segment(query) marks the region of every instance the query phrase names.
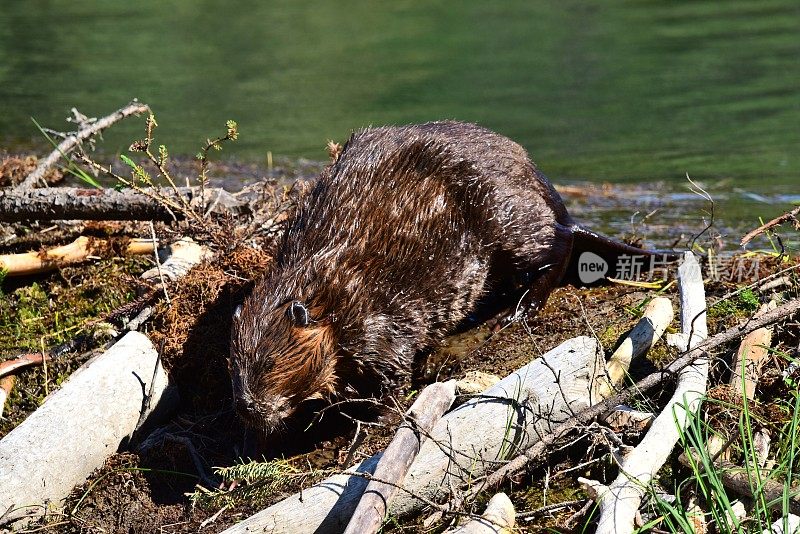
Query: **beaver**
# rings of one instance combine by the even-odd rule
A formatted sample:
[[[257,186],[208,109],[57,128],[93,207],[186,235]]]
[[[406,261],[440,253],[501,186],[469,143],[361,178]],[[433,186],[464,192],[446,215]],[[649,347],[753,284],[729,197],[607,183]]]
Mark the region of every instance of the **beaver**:
[[[519,144],[478,125],[448,121],[416,125],[367,128],[354,133],[301,201],[282,238],[274,264],[234,313],[230,363],[235,408],[246,424],[268,436],[301,404],[311,399],[379,398],[410,372],[416,353],[433,347],[473,311],[479,301],[494,288],[497,280],[512,280],[525,292],[517,309],[540,309],[565,276],[575,251],[590,250],[611,263],[621,254],[645,255],[649,252],[613,241],[576,224],[567,213],[562,199]]]

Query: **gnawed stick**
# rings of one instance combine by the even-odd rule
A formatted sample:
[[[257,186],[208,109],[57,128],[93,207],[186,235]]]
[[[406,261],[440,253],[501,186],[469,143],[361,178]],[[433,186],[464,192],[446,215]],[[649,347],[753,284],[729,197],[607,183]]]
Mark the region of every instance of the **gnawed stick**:
[[[112,240],[81,236],[70,244],[52,248],[43,252],[32,251],[18,254],[0,255],[0,270],[5,270],[7,276],[24,276],[46,272],[87,260],[91,256],[101,254],[105,251],[113,251],[113,244]],[[132,239],[124,246],[124,252],[131,255],[152,253],[153,245],[152,239]]]
[[[406,419],[384,452],[375,470],[374,476],[376,480],[371,480],[368,484],[345,530],[345,534],[372,534],[379,530],[387,512],[388,506],[397,490],[397,486],[402,484],[406,474],[427,436],[446,410],[451,406],[455,397],[456,382],[452,380],[444,383],[435,383],[428,386],[423,390],[406,414]]]
[[[658,341],[673,318],[674,314],[671,301],[664,297],[656,297],[648,303],[641,318],[612,355],[606,365],[606,374],[602,377],[598,391],[598,401],[610,396],[618,385],[622,383],[628,371],[632,360],[644,354]]]
[[[471,519],[465,524],[452,529],[447,530],[444,534],[512,534],[516,523],[515,518],[516,513],[513,504],[507,495],[501,492],[493,496],[488,503],[485,511],[480,518]]]
[[[36,365],[40,365],[46,361],[57,358],[69,352],[82,350],[86,348],[90,337],[85,334],[81,334],[48,350],[44,353],[25,353],[0,362],[0,377],[7,376],[27,367]]]
[[[151,111],[147,105],[134,100],[124,107],[101,119],[88,122],[76,132],[66,137],[45,159],[41,160],[35,169],[18,185],[18,189],[30,189],[35,187],[49,169],[61,158],[68,154],[83,142],[122,119],[132,115],[136,115]]]
[[[22,190],[5,188],[0,188],[0,222],[66,220],[141,220],[170,221],[183,218],[183,214],[178,210],[170,209],[168,203],[177,203],[178,194],[191,206],[196,206],[199,212],[205,212],[208,208],[202,205],[200,187],[162,188],[144,188],[144,192],[152,192],[152,195],[130,189],[119,190],[57,187]],[[210,188],[205,190],[205,198],[209,201],[212,213],[225,213],[235,215],[247,212],[247,203],[221,188]],[[167,202],[158,202],[159,197]]]
[[[690,414],[698,409],[702,395],[706,392],[709,364],[707,358],[702,357],[678,372],[675,392],[660,415],[656,418],[642,441],[628,454],[620,467],[620,473],[607,489],[595,484],[590,484],[598,493],[600,515],[596,534],[623,534],[633,532],[636,513],[650,482],[669,456]],[[705,291],[700,267],[693,253],[687,252],[678,271],[678,280],[681,304],[681,322],[682,332],[679,342],[684,350],[691,350],[707,338]]]
[[[27,367],[40,365],[50,358],[47,354],[37,353],[27,353],[12,359],[0,362],[0,377],[4,377],[8,375],[13,375],[18,371]]]

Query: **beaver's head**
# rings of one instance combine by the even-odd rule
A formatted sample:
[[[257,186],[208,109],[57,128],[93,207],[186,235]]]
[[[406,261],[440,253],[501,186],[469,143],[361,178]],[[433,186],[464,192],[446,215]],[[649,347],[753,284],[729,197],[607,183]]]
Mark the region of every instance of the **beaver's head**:
[[[255,290],[235,312],[232,331],[231,353],[229,363],[236,411],[248,425],[267,435],[272,432],[306,400],[324,398],[335,390],[335,347],[330,324],[315,315],[315,309],[302,301],[290,298],[280,301],[262,298],[265,293]]]

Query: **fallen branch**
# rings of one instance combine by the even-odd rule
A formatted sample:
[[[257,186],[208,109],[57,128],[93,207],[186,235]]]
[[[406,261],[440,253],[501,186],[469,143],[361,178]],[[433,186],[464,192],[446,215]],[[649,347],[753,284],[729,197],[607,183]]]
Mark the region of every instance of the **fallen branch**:
[[[18,254],[0,255],[0,270],[4,270],[7,276],[24,276],[46,272],[87,260],[92,256],[102,255],[105,251],[113,251],[113,241],[104,239],[81,236],[68,245],[53,248],[43,252],[32,251]],[[152,253],[154,243],[149,239],[132,239],[126,244],[124,252],[131,255]]]
[[[385,480],[389,483],[373,480],[369,482],[346,529],[344,534],[371,534],[378,531],[387,513],[388,505],[397,490],[397,486],[402,483],[411,464],[416,457],[426,437],[445,412],[452,404],[455,397],[456,382],[452,380],[445,383],[435,383],[428,386],[423,390],[406,414],[406,419],[383,454],[375,470],[374,477],[379,480]]]
[[[789,318],[800,310],[800,299],[795,299],[758,318],[748,320],[744,324],[731,328],[708,339],[693,349],[684,353],[664,369],[650,374],[638,382],[615,395],[576,414],[573,418],[554,428],[550,434],[544,436],[521,454],[487,477],[482,484],[475,485],[468,495],[473,498],[482,492],[495,489],[510,477],[527,469],[529,465],[543,458],[549,447],[576,429],[585,425],[599,417],[604,417],[619,405],[627,403],[637,395],[646,392],[670,378],[697,359],[705,357],[710,350],[735,340],[757,329]]]
[[[800,224],[797,219],[798,214],[800,214],[800,205],[792,210],[763,224],[757,228],[747,233],[741,240],[741,246],[744,246],[757,236],[765,232],[790,220],[794,220],[796,224]]]
[[[169,203],[180,205],[179,196],[189,205],[198,207],[202,213],[208,209],[201,205],[203,196],[199,187],[163,188],[144,188],[142,193],[131,189],[116,190],[111,189],[64,188],[60,187],[22,190],[5,188],[0,189],[0,221],[5,222],[61,220],[148,220],[169,221],[185,218],[180,210],[170,209]],[[214,213],[240,214],[247,210],[247,204],[221,188],[205,189],[205,196]],[[159,202],[160,197],[168,202]],[[145,193],[152,190],[153,195]]]
[[[607,489],[586,480],[598,493],[597,500],[600,512],[596,534],[631,533],[634,529],[634,520],[642,499],[648,488],[651,480],[666,461],[678,440],[690,414],[697,410],[707,387],[709,364],[707,358],[701,357],[678,372],[675,392],[640,443],[626,456],[620,467],[620,473]],[[679,338],[685,350],[690,350],[707,337],[707,329],[705,313],[706,303],[701,270],[693,253],[687,252],[678,271],[678,281],[680,292],[682,333]]]
[[[4,361],[0,362],[0,378],[9,375],[14,374],[18,371],[29,366],[40,365],[45,362],[59,357],[67,353],[85,349],[87,344],[88,338],[84,333],[69,340],[50,349],[44,353],[27,353],[16,356]]]
[[[40,365],[51,358],[47,354],[37,353],[27,353],[12,359],[0,362],[0,377],[4,377],[15,374],[18,371],[27,367]]]
[[[29,175],[18,185],[18,189],[30,189],[35,187],[45,174],[60,158],[64,157],[86,140],[96,135],[120,120],[129,116],[149,112],[150,108],[144,104],[134,100],[126,106],[103,118],[86,123],[76,132],[66,137],[45,159],[41,160],[34,171]]]

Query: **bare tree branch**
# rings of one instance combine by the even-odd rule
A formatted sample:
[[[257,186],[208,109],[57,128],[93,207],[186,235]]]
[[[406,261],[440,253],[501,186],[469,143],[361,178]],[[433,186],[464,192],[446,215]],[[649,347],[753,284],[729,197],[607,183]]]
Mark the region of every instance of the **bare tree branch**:
[[[47,172],[60,158],[65,156],[86,140],[97,134],[122,119],[132,115],[148,112],[150,109],[147,105],[134,100],[126,106],[101,119],[94,121],[80,121],[80,129],[76,132],[67,136],[45,159],[41,160],[35,170],[30,174],[18,185],[18,189],[22,190],[34,188]]]

